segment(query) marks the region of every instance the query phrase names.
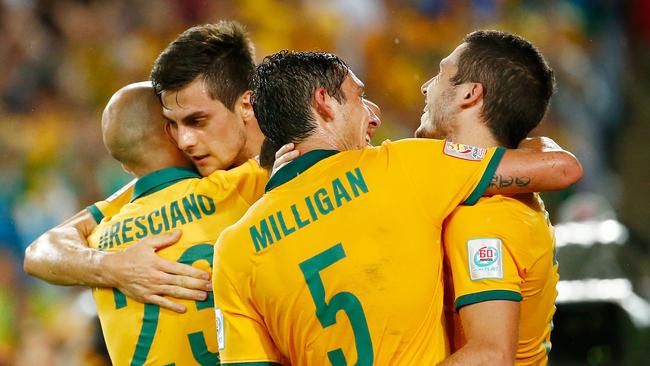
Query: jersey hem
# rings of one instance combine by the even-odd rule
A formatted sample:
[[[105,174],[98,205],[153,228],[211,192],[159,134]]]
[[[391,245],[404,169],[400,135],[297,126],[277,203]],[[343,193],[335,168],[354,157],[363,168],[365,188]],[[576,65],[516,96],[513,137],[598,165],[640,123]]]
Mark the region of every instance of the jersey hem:
[[[497,147],[485,170],[485,171],[477,186],[467,199],[461,204],[470,206],[475,204],[483,195],[487,189],[498,166],[506,150],[502,147]]]
[[[102,220],[104,217],[103,213],[100,210],[94,203],[86,208],[91,214],[96,223],[99,224]]]
[[[517,301],[518,302],[522,300],[523,298],[521,294],[514,291],[504,290],[492,290],[464,295],[457,298],[455,302],[455,309],[457,310],[464,306],[486,301],[499,300]]]

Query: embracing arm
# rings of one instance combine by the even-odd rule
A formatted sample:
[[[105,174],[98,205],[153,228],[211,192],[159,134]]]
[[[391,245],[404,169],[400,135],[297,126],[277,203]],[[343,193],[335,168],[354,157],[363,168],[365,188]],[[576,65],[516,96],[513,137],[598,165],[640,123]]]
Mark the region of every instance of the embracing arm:
[[[109,286],[106,274],[100,269],[101,258],[105,253],[89,248],[85,239],[97,225],[89,210],[84,209],[59,225],[47,231],[28,246],[25,253],[24,266],[24,271],[28,274],[39,278],[53,284],[64,285]]]
[[[578,181],[583,175],[582,167],[573,154],[564,150],[551,139],[544,137],[526,138],[520,145],[518,149],[510,149],[506,151],[498,167],[486,192],[487,195],[502,194],[513,194],[535,192],[552,191],[565,189]]]
[[[86,238],[97,225],[89,210],[84,209],[58,226],[49,230],[29,245],[25,253],[24,269],[26,273],[56,285],[78,285],[94,287],[116,287],[127,296],[139,302],[155,304],[177,312],[185,312],[185,307],[168,299],[164,295],[195,300],[203,300],[211,289],[210,274],[191,266],[163,259],[156,254],[157,250],[177,242],[180,237],[180,231],[154,237],[147,237],[123,250],[115,252],[106,252],[89,248]]]
[[[519,302],[503,300],[492,300],[468,305],[459,309],[460,316],[466,343],[457,351],[438,365],[447,366],[463,365],[467,366],[488,365],[514,365],[518,336],[519,310],[520,306]]]

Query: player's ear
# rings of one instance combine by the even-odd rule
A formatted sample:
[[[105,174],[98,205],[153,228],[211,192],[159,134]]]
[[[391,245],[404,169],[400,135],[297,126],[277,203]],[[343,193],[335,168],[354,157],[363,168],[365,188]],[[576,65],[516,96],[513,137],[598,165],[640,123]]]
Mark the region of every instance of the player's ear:
[[[462,99],[460,103],[461,108],[468,108],[477,104],[482,103],[484,92],[482,84],[474,82],[476,83],[467,83],[460,85]]]
[[[238,98],[236,102],[235,107],[245,123],[248,123],[254,116],[254,111],[251,102],[251,98],[252,92],[251,90],[247,90]]]
[[[169,139],[174,145],[179,146],[175,137],[175,133],[173,130],[173,128],[171,122],[167,121],[166,120],[164,127],[165,133]]]
[[[333,99],[324,88],[319,87],[314,90],[312,98],[312,102],[315,109],[318,114],[326,121],[332,120],[334,117],[334,110],[331,105]]]

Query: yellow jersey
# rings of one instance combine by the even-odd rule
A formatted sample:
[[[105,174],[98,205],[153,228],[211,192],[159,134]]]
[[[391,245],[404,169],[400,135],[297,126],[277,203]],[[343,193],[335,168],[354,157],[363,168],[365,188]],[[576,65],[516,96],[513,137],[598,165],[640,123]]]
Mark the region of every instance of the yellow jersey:
[[[241,166],[227,171],[217,171],[203,179],[193,170],[181,168],[169,168],[160,170],[139,178],[135,184],[131,201],[122,207],[119,213],[104,218],[88,238],[91,247],[106,251],[119,251],[147,236],[160,234],[181,228],[183,233],[179,242],[157,252],[163,258],[194,266],[210,272],[213,258],[213,244],[224,229],[238,220],[255,200],[262,195],[268,175],[255,161],[251,160]],[[212,292],[205,301],[175,300],[187,306],[186,314],[179,314],[152,304],[143,304],[127,298],[118,290],[110,288],[94,288],[93,293],[106,343],[113,365],[218,365],[215,318]]]
[[[380,147],[344,152],[317,150],[304,154],[278,171],[267,184],[267,192],[244,216],[239,222],[223,232],[216,245],[213,279],[220,345],[221,364],[368,365],[434,365],[449,353],[442,320],[441,235],[442,221],[460,202],[477,200],[487,188],[504,150],[482,149],[435,140],[411,140],[384,142]]]
[[[133,193],[133,189],[137,180],[138,179],[133,179],[110,196],[104,200],[95,203],[85,208],[91,213],[91,214],[98,225],[104,217],[110,217],[116,214],[121,210],[122,206],[126,205],[131,199]]]
[[[501,300],[520,301],[519,337],[515,365],[546,365],[551,347],[550,336],[555,308],[554,303],[557,295],[556,286],[559,279],[558,266],[555,255],[553,230],[541,199],[537,194],[512,197],[496,196],[481,199],[474,207],[458,207],[449,217],[444,228],[443,240],[449,271],[453,280],[455,309],[482,301]],[[457,319],[452,325],[457,329],[450,329],[450,334],[462,334]],[[453,348],[461,346],[463,342],[462,338]]]

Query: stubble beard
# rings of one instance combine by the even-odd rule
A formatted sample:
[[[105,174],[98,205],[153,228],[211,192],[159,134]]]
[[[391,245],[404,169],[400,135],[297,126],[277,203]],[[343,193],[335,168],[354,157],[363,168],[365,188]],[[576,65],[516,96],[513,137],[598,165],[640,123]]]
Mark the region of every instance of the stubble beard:
[[[421,138],[438,139],[445,139],[449,140],[454,138],[453,128],[452,127],[458,111],[453,110],[452,102],[454,94],[454,90],[453,88],[443,93],[440,101],[435,103],[429,111],[427,116],[430,121],[424,128],[421,126],[415,131],[415,137]]]

